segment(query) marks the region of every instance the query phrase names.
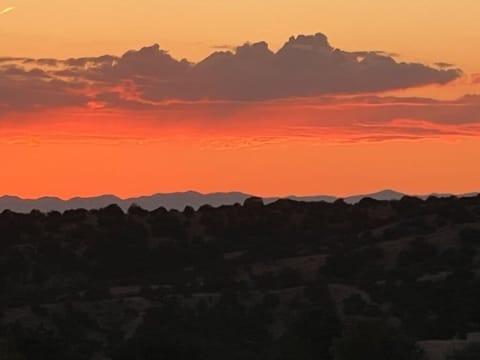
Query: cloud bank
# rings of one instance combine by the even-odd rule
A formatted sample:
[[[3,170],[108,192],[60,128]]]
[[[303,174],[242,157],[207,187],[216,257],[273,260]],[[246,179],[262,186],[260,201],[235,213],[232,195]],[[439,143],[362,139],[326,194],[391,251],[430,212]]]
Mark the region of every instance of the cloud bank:
[[[397,62],[392,56],[382,52],[375,51],[347,52],[331,46],[324,34],[319,34],[291,37],[277,53],[270,50],[267,43],[261,42],[239,46],[233,51],[217,51],[198,63],[175,59],[157,45],[130,51],[119,57],[107,55],[98,57],[74,58],[65,60],[51,59],[0,58],[0,112],[59,107],[109,107],[150,108],[171,101],[265,101],[288,98],[348,94],[376,93],[388,90],[408,88],[432,84],[445,84],[462,76],[461,71],[441,62],[434,67],[416,63]]]

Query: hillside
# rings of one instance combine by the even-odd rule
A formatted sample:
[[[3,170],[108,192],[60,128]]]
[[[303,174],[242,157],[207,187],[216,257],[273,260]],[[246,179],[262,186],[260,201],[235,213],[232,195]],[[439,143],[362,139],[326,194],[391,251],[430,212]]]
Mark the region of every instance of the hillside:
[[[339,199],[333,202],[304,202],[284,199],[265,204],[258,198],[248,198],[242,205],[187,207],[182,211],[159,208],[149,211],[133,205],[125,212],[116,204],[96,210],[72,210],[21,214],[6,210],[0,214],[0,354],[3,345],[25,359],[282,359],[354,359],[342,355],[353,345],[350,336],[360,333],[374,334],[370,337],[378,354],[399,345],[391,360],[412,358],[420,343],[433,340],[465,339],[480,330],[480,197],[430,197],[426,199],[405,196],[398,200],[384,201],[364,197],[353,205]]]

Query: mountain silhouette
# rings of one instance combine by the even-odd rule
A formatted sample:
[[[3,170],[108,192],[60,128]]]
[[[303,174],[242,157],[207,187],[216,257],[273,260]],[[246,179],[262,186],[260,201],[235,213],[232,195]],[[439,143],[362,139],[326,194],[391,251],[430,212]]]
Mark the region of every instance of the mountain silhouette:
[[[125,211],[134,204],[151,211],[160,207],[171,209],[183,210],[187,205],[197,209],[203,205],[208,205],[216,207],[224,205],[231,205],[242,202],[255,195],[239,192],[220,192],[203,194],[195,191],[160,193],[148,196],[135,197],[123,199],[113,195],[105,195],[94,197],[77,197],[66,200],[55,197],[43,197],[35,199],[25,199],[15,196],[6,196],[0,197],[0,212],[6,210],[23,213],[27,213],[33,210],[38,210],[43,212],[56,211],[62,211],[73,209],[85,209],[89,210],[102,208],[112,204],[116,204]],[[344,201],[349,204],[355,204],[365,197],[377,200],[398,200],[407,194],[391,190],[383,190],[378,192],[344,197]],[[325,195],[311,196],[299,196],[292,195],[284,197],[267,197],[263,199],[266,204],[285,198],[296,201],[313,202],[323,201],[328,202],[335,202],[339,197]],[[430,196],[445,197],[452,196],[451,194],[433,194],[417,196],[424,199]],[[467,193],[460,196],[475,196],[479,193]]]

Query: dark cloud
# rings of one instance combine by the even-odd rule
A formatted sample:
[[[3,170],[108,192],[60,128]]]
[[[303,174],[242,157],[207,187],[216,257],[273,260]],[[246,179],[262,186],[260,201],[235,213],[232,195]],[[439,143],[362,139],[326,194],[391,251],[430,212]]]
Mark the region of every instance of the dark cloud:
[[[420,122],[427,121],[436,124],[455,126],[460,125],[478,124],[480,121],[480,95],[467,95],[455,100],[436,100],[425,98],[408,98],[386,97],[357,98],[354,103],[356,107],[355,115],[360,119],[371,121],[378,124],[382,124],[397,119],[407,119]]]
[[[327,94],[374,92],[436,83],[443,84],[458,78],[462,73],[457,69],[441,70],[414,63],[398,63],[391,57],[378,52],[346,52],[332,47],[324,35],[318,34],[313,36],[303,36],[293,37],[276,53],[271,51],[265,42],[243,45],[232,51],[218,51],[196,64],[176,60],[156,45],[129,52],[115,61],[106,63],[99,67],[92,67],[85,76],[93,80],[117,83],[127,79],[133,79],[143,99],[154,102],[169,99],[197,100],[201,99],[234,100],[244,101],[313,96]]]
[[[9,107],[3,110],[26,110],[39,109],[52,107],[85,106],[87,103],[87,97],[84,95],[75,94],[67,92],[65,84],[58,80],[49,82],[39,81],[31,81],[28,88],[18,87],[15,83],[3,82],[0,85],[0,92],[2,95],[2,103],[8,103]]]
[[[0,70],[0,115],[9,111],[18,111],[39,109],[57,107],[80,106],[85,106],[88,101],[88,97],[80,92],[78,92],[78,84],[50,77],[48,73],[38,68],[27,70],[16,67],[10,66]]]
[[[48,58],[34,59],[25,58],[23,61],[24,64],[34,64],[40,66],[46,66],[53,67],[57,66],[63,62],[60,60]]]
[[[434,65],[442,69],[447,69],[455,67],[455,65],[450,63],[442,62],[436,62]]]
[[[94,66],[99,66],[107,64],[113,64],[118,58],[114,56],[108,55],[102,55],[104,56],[96,57],[71,58],[64,61],[63,62],[66,66],[83,68],[89,65]]]
[[[400,56],[400,54],[396,53],[389,52],[383,51],[379,51],[358,51],[352,52],[350,53],[359,56],[363,56],[375,54],[377,55],[395,58]]]
[[[28,60],[28,59],[21,57],[0,57],[0,64],[3,63],[19,62],[20,61]]]
[[[40,78],[46,79],[51,78],[49,74],[45,71],[39,68],[36,68],[29,70],[24,69],[24,68],[13,65],[9,65],[11,66],[8,66],[3,69],[3,73],[5,76],[21,78],[29,78],[33,79]]]
[[[218,51],[196,64],[183,60],[176,60],[157,45],[129,51],[120,57],[108,55],[97,57],[74,58],[65,60],[43,59],[0,58],[0,107],[4,108],[30,108],[34,106],[54,106],[85,105],[89,102],[99,101],[108,106],[125,106],[132,107],[175,99],[189,101],[203,100],[248,101],[261,101],[293,97],[304,97],[324,95],[372,93],[388,90],[432,84],[445,84],[461,76],[460,70],[438,65],[434,68],[418,63],[397,62],[391,55],[380,51],[365,51],[347,52],[331,46],[324,34],[309,36],[302,35],[290,38],[277,53],[270,50],[267,43],[261,42],[239,46],[233,51]],[[71,91],[82,88],[89,89],[86,93]]]

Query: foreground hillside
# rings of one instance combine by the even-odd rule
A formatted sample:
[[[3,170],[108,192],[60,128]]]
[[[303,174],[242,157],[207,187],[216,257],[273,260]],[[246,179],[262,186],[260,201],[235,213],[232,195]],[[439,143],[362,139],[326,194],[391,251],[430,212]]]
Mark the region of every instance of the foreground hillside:
[[[218,207],[203,206],[196,211],[188,207],[183,211],[159,209],[150,212],[133,205],[126,214],[116,205],[97,210],[72,210],[60,212],[19,214],[4,210],[0,217],[0,359],[84,359],[297,359],[419,359],[439,349],[430,349],[456,337],[460,350],[476,352],[473,340],[480,326],[480,196],[465,198],[429,198],[425,200],[409,197],[396,201],[379,201],[367,198],[354,205],[338,200],[333,203],[280,200],[265,206],[260,199],[250,198],[244,204]],[[452,359],[463,359],[461,354],[452,353]]]

